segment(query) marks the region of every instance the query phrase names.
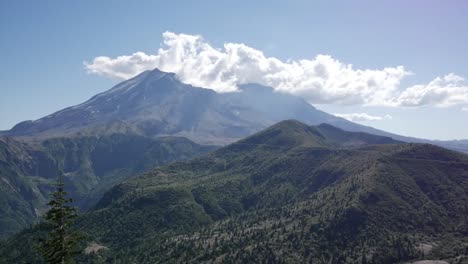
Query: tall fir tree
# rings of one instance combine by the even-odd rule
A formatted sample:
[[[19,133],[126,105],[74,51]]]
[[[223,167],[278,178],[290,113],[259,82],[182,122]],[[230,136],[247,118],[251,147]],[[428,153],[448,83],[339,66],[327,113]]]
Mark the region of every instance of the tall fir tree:
[[[74,256],[80,253],[79,247],[79,243],[81,239],[81,235],[78,231],[74,230],[72,226],[77,216],[77,209],[70,204],[73,202],[72,198],[67,198],[67,193],[64,189],[64,185],[62,177],[60,176],[55,185],[55,190],[52,195],[52,200],[47,204],[50,208],[47,212],[44,217],[45,222],[50,229],[47,238],[39,243],[38,249],[47,263],[54,264],[67,264],[74,263]]]

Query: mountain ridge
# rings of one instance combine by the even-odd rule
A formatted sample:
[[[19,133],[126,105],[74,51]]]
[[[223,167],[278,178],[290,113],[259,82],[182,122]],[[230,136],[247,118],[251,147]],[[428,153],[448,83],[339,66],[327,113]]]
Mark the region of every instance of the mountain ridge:
[[[399,263],[427,257],[457,262],[466,251],[468,228],[468,195],[468,155],[428,144],[404,143],[389,138],[363,133],[347,131],[327,125],[309,126],[295,120],[286,120],[239,141],[194,159],[176,162],[155,168],[139,176],[124,181],[111,188],[93,208],[79,218],[77,226],[90,237],[88,242],[96,243],[109,249],[97,254],[81,256],[80,262],[99,263],[107,261],[150,263],[192,262],[200,263],[218,261],[229,263],[271,262],[276,263]],[[37,226],[15,236],[0,248],[1,255],[6,262],[36,259],[27,242],[40,235],[41,226]],[[432,250],[422,253],[417,249],[427,244]]]
[[[239,92],[221,94],[209,89],[191,86],[180,82],[173,73],[167,73],[155,69],[151,71],[146,71],[128,80],[121,82],[109,90],[94,96],[82,104],[66,108],[38,120],[21,122],[8,131],[1,131],[0,135],[5,135],[23,138],[40,137],[46,138],[71,135],[78,133],[87,135],[111,133],[114,131],[138,134],[151,137],[162,136],[183,136],[201,144],[209,144],[224,145],[241,139],[284,119],[296,119],[311,125],[327,123],[345,130],[356,132],[362,132],[391,137],[397,140],[408,142],[430,143],[439,145],[459,151],[468,152],[468,144],[465,140],[453,141],[434,141],[402,136],[354,123],[318,110],[300,97],[273,91],[271,88],[255,84],[241,85]]]
[[[162,164],[177,160],[187,159],[214,149],[210,146],[201,146],[185,138],[171,137],[162,137],[154,139],[137,135],[123,134],[92,136],[79,136],[63,138],[55,138],[29,143],[20,142],[12,138],[0,137],[0,237],[8,236],[37,221],[47,208],[48,196],[58,175],[63,175],[67,190],[73,197],[76,205],[83,210],[93,206],[104,192],[114,185],[127,178]]]
[[[419,253],[413,248],[426,241],[443,250],[440,234],[453,234],[456,247],[463,247],[463,236],[468,230],[468,223],[466,218],[468,197],[465,191],[468,187],[468,156],[463,154],[428,144],[404,143],[387,138],[364,133],[348,132],[328,125],[310,126],[294,120],[285,120],[251,136],[193,160],[177,162],[157,168],[138,177],[124,181],[107,192],[98,204],[80,220],[79,226],[94,235],[93,239],[118,252],[135,242],[142,249],[133,260],[140,262],[169,262],[174,259],[203,261],[205,252],[214,258],[248,258],[246,247],[256,247],[257,262],[268,258],[270,246],[279,258],[290,262],[319,261],[334,255],[332,263],[341,263],[348,258],[359,262],[363,257],[372,263],[390,263],[417,258]],[[187,250],[215,240],[219,243],[192,251]],[[169,248],[180,248],[179,252]],[[307,248],[314,253],[307,254]]]

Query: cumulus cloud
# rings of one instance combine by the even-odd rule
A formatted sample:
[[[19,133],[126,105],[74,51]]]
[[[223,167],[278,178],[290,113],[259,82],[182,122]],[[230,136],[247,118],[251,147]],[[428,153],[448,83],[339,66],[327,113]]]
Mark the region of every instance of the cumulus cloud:
[[[101,56],[94,58],[92,63],[84,62],[85,66],[89,74],[90,73],[100,75],[109,78],[119,80],[123,80],[128,79],[146,70],[153,69],[158,65],[154,63],[158,57],[153,55],[148,55],[142,52],[138,52],[128,56],[119,56],[113,59],[105,56]]]
[[[402,106],[412,106],[433,105],[443,107],[461,104],[468,102],[468,86],[464,84],[464,79],[452,73],[442,77],[438,77],[426,85],[416,85],[408,88],[400,93],[395,103]]]
[[[355,69],[352,64],[346,64],[328,55],[318,55],[312,59],[282,61],[276,58],[264,56],[263,52],[240,43],[225,43],[222,49],[214,48],[199,35],[176,34],[171,32],[164,32],[162,47],[153,56],[140,52],[129,55],[113,58],[102,56],[94,58],[92,62],[83,62],[88,72],[119,80],[128,79],[143,71],[158,68],[163,71],[174,72],[181,81],[196,86],[212,89],[218,92],[229,92],[236,91],[239,85],[247,83],[257,83],[271,87],[275,90],[301,96],[311,103],[318,104],[408,106],[432,105],[447,106],[468,101],[468,87],[464,85],[461,77],[451,74],[441,78],[437,78],[428,84],[424,85],[415,85],[404,90],[400,89],[400,81],[412,73],[401,66],[379,69]]]
[[[343,114],[335,113],[334,115],[354,122],[371,121],[391,120],[392,118],[392,116],[387,114],[388,115],[380,116],[376,116],[365,113],[347,113]]]

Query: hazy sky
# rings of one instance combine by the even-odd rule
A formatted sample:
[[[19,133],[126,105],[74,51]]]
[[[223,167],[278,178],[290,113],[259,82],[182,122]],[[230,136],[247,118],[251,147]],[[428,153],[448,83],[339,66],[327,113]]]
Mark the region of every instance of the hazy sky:
[[[183,81],[223,91],[234,90],[237,84],[254,81],[269,85],[277,90],[302,96],[320,109],[381,129],[403,135],[434,139],[468,138],[468,79],[468,48],[468,1],[458,1],[307,1],[32,1],[0,1],[0,14],[0,129],[8,129],[20,121],[39,118],[66,107],[83,102],[95,94],[109,89],[120,80],[147,68],[157,67],[176,72]]]

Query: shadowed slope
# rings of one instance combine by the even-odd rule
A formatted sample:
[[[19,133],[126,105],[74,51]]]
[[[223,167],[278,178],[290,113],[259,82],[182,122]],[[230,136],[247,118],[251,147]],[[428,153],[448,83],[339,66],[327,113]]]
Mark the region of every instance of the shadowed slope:
[[[136,135],[119,134],[97,137],[75,137],[50,139],[32,144],[25,144],[10,138],[0,138],[0,237],[12,234],[38,220],[46,208],[46,204],[53,183],[59,174],[63,173],[67,189],[81,209],[86,209],[95,204],[105,191],[126,178],[143,172],[153,167],[173,161],[187,159],[214,149],[213,147],[201,146],[184,138],[168,137],[153,139]]]

